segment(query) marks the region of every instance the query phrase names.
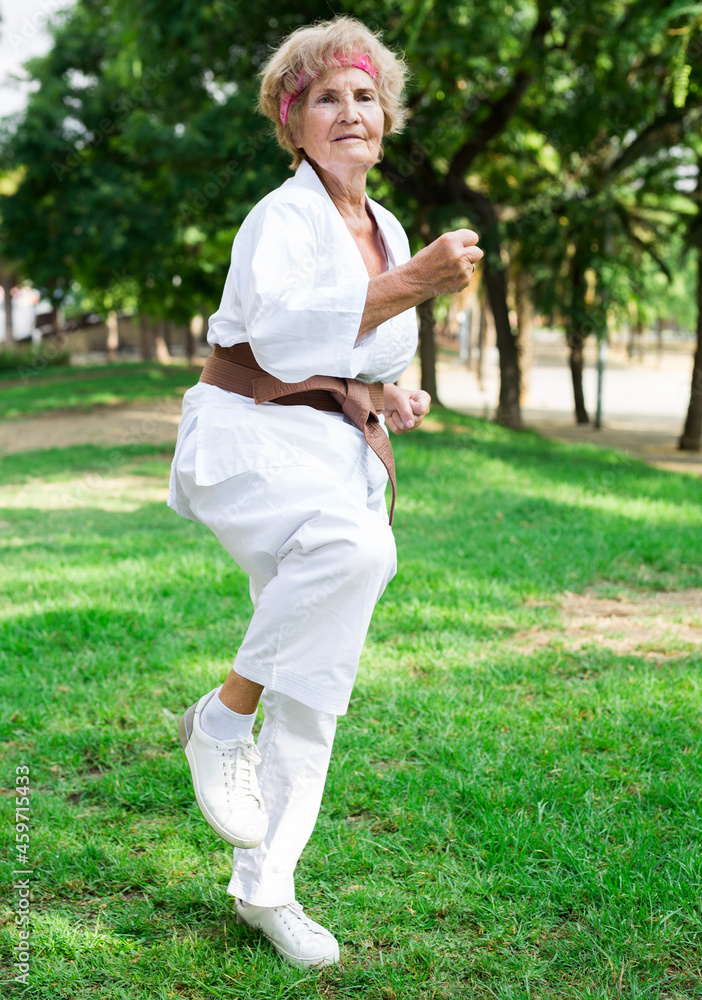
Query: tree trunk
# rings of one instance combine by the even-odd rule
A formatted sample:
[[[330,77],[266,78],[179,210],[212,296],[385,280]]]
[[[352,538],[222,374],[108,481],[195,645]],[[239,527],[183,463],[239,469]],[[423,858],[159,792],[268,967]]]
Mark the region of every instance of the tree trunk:
[[[139,321],[140,347],[140,351],[142,360],[153,360],[153,348],[154,348],[151,324],[148,318],[144,316],[140,316]]]
[[[119,327],[117,313],[113,310],[108,313],[107,320],[107,340],[106,344],[107,356],[107,360],[111,362],[116,360],[119,346]]]
[[[436,353],[434,331],[434,310],[435,298],[430,298],[418,306],[420,363],[421,367],[421,388],[429,393],[435,406],[441,406],[438,396],[436,378]]]
[[[477,357],[476,372],[478,384],[481,391],[484,387],[484,372],[485,350],[488,326],[488,305],[485,294],[481,300],[477,345]]]
[[[486,253],[485,259],[484,278],[491,309],[494,318],[501,376],[499,400],[495,419],[498,424],[515,429],[521,427],[520,390],[521,381],[516,339],[511,328],[507,303],[505,271],[502,265],[498,248],[492,253]]]
[[[520,381],[520,403],[524,403],[528,396],[531,372],[534,364],[533,321],[533,309],[531,297],[531,288],[528,274],[522,267],[518,267],[514,281],[514,297],[517,320],[517,350],[519,359]]]
[[[660,366],[662,362],[664,349],[663,330],[663,324],[660,317],[655,320],[656,344],[656,351],[658,366]]]
[[[184,343],[185,353],[188,363],[191,364],[197,358],[199,345],[204,327],[204,317],[201,313],[193,316],[190,322],[185,328],[185,334]]]
[[[697,339],[694,357],[690,397],[687,415],[683,431],[678,443],[678,450],[689,451],[700,451],[702,447],[702,245],[698,249],[697,300]]]
[[[6,344],[10,345],[14,340],[14,333],[12,309],[12,297],[11,293],[14,284],[12,275],[3,271],[2,278],[2,286],[4,294],[5,326],[5,338]]]
[[[154,341],[156,361],[161,364],[170,364],[171,358],[168,345],[169,329],[169,325],[165,320],[155,326],[154,331]]]
[[[507,298],[507,284],[505,267],[503,263],[498,221],[495,209],[488,199],[470,191],[471,198],[482,233],[481,243],[485,254],[481,266],[487,301],[489,302],[495,328],[496,345],[499,353],[500,381],[499,400],[494,420],[501,425],[516,429],[522,426],[520,402],[521,378],[517,341],[511,326]]]
[[[577,250],[571,265],[571,278],[572,302],[569,320],[569,327],[566,337],[570,352],[570,357],[569,361],[573,386],[575,413],[575,420],[578,425],[587,424],[591,421],[585,407],[583,385],[583,376],[584,360],[583,353],[586,335],[583,331],[581,322],[585,313],[585,282],[583,269],[578,259]]]
[[[642,335],[643,333],[643,326],[641,320],[637,314],[637,319],[630,327],[630,334],[626,349],[629,360],[643,360],[644,356],[643,341]]]
[[[575,420],[578,425],[589,424],[590,420],[584,401],[583,379],[584,361],[584,348],[585,338],[581,331],[571,329],[568,334],[567,341],[570,351],[570,356],[569,360],[574,396]]]
[[[590,424],[590,419],[585,406],[583,384],[584,356],[583,357],[585,339],[581,332],[573,330],[569,332],[567,341],[570,349],[570,357],[569,361],[574,395],[575,418],[577,425]]]

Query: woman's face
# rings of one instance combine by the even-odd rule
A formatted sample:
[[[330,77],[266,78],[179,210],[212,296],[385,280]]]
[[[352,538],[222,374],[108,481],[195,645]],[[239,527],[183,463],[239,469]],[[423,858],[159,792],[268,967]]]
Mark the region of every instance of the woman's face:
[[[370,169],[377,161],[384,128],[384,114],[379,102],[378,92],[372,77],[363,70],[353,67],[336,67],[314,79],[307,89],[304,99],[301,124],[294,134],[294,143],[306,152],[307,156],[326,171],[345,177],[350,168]]]

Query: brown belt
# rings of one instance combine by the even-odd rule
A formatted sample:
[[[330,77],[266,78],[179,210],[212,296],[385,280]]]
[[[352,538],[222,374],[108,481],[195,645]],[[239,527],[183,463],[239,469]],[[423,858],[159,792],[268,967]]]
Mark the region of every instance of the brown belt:
[[[271,401],[283,405],[306,405],[329,412],[342,412],[361,430],[367,443],[380,459],[387,470],[392,489],[392,497],[389,522],[393,522],[396,494],[396,477],[392,446],[378,418],[384,404],[384,383],[366,383],[359,380],[317,375],[298,383],[284,383],[268,373],[258,365],[249,344],[243,343],[226,348],[216,345],[212,353],[207,359],[199,381],[216,386],[222,389],[253,398],[257,404]]]

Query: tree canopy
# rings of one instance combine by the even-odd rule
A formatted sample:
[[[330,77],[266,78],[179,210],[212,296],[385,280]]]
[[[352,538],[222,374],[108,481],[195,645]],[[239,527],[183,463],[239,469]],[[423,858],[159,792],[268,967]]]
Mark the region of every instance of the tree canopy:
[[[660,284],[679,270],[685,232],[697,208],[685,188],[685,171],[694,175],[702,82],[702,4],[648,0],[568,0],[564,5],[538,0],[455,2],[359,0],[334,5],[333,13],[352,13],[405,54],[411,70],[408,128],[389,142],[371,190],[399,215],[416,250],[447,228],[467,225],[480,231],[487,291],[497,330],[504,379],[498,415],[506,424],[519,423],[519,363],[507,305],[507,266],[527,271],[536,308],[557,313],[583,334],[603,332],[608,309],[654,311],[662,301]],[[286,155],[277,148],[270,125],[255,112],[258,71],[283,36],[300,24],[332,16],[329,3],[311,2],[304,9],[279,0],[252,6],[236,0],[182,0],[165,6],[153,0],[81,0],[55,23],[53,50],[29,65],[38,87],[24,113],[4,122],[0,164],[18,178],[15,192],[0,198],[3,256],[57,300],[86,293],[105,309],[130,304],[151,317],[180,320],[217,307],[233,237],[251,205],[288,175]],[[668,299],[680,294],[690,312],[691,292],[669,286]]]

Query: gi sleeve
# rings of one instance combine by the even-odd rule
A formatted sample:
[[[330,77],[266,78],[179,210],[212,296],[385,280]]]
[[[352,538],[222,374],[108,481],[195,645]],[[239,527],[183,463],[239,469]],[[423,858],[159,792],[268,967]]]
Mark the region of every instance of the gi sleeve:
[[[354,348],[367,296],[369,276],[359,274],[358,264],[351,255],[348,243],[320,240],[310,210],[287,201],[272,201],[266,207],[253,232],[249,253],[238,260],[239,297],[243,307],[246,329],[253,353],[261,367],[283,381],[296,383],[316,374],[356,377],[363,362]]]

